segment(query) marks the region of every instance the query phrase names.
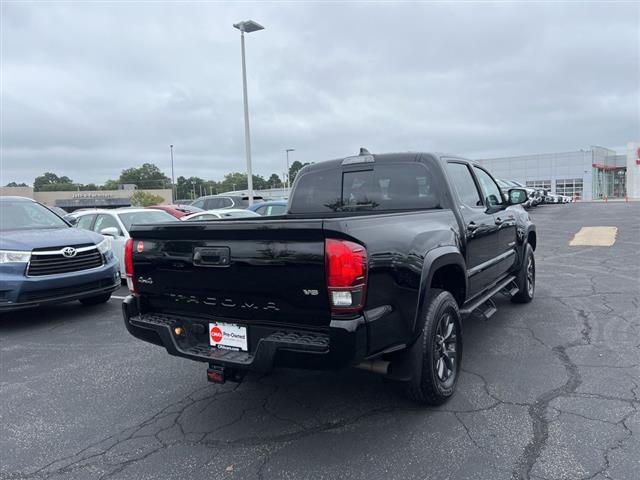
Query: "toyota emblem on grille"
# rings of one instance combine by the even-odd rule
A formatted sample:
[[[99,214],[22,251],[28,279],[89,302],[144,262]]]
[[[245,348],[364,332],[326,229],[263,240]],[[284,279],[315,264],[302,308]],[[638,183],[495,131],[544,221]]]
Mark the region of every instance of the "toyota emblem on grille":
[[[62,253],[64,257],[71,258],[76,256],[77,252],[77,251],[75,248],[71,247],[66,247],[62,249]]]

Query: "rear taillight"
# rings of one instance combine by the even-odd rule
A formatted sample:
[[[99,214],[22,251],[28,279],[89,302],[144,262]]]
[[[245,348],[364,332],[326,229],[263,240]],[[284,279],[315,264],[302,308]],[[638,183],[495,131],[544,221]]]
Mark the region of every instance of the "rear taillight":
[[[365,247],[356,243],[344,240],[332,239],[325,239],[325,255],[327,283],[332,312],[341,313],[358,312],[362,310],[365,300],[367,277],[367,253]]]
[[[132,238],[128,238],[125,244],[125,270],[128,289],[133,293],[137,293],[136,284],[134,279],[133,256],[133,249],[134,241]]]

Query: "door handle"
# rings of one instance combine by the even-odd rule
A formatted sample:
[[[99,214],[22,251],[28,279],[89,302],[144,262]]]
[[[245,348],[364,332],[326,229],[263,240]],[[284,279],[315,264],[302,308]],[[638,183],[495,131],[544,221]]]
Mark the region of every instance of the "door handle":
[[[473,232],[477,230],[479,226],[474,222],[470,222],[467,226],[467,230],[471,232]]]
[[[503,221],[502,219],[498,217],[498,218],[495,219],[495,225],[499,226],[500,225],[504,222]]]

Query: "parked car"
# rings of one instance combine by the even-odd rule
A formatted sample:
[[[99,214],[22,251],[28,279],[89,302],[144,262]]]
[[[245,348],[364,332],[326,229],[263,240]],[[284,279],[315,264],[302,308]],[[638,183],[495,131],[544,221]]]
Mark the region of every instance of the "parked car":
[[[522,205],[526,208],[529,208],[537,206],[543,202],[543,197],[540,191],[531,187],[525,187],[520,183],[516,181],[510,180],[502,180],[501,182],[505,183],[509,188],[521,188],[526,190],[528,196],[527,201]]]
[[[116,209],[93,209],[71,213],[77,220],[76,227],[82,229],[90,230],[105,236],[109,236],[112,240],[113,246],[113,253],[119,263],[123,280],[125,277],[125,265],[124,248],[126,240],[130,238],[129,231],[133,224],[145,224],[163,222],[171,222],[178,221],[178,219],[166,212],[160,210],[141,208],[120,208]]]
[[[159,205],[148,207],[147,208],[165,211],[170,214],[179,219],[187,215],[204,211],[204,210],[190,205],[176,204],[171,204],[167,205]]]
[[[211,210],[199,212],[185,216],[180,219],[183,221],[223,220],[226,219],[259,217],[260,215],[252,211],[240,209],[222,209],[218,210]]]
[[[461,318],[476,313],[487,318],[497,310],[491,298],[502,292],[516,302],[530,302],[534,297],[536,230],[528,214],[519,206],[528,199],[525,189],[511,188],[505,200],[492,176],[483,167],[458,157],[421,153],[373,155],[363,150],[360,155],[307,165],[296,176],[287,215],[274,219],[250,219],[227,222],[135,225],[126,249],[128,284],[132,294],[124,300],[124,322],[130,333],[139,339],[165,347],[170,354],[210,364],[206,377],[212,382],[239,381],[247,370],[266,371],[278,366],[318,369],[358,366],[404,383],[410,397],[421,403],[441,404],[453,395],[460,372],[462,356]]]
[[[29,198],[5,196],[0,198],[0,312],[56,303],[78,300],[86,306],[106,302],[114,290],[120,286],[120,269],[111,249],[111,240],[93,232],[81,231],[74,228],[45,206]]]
[[[60,217],[63,218],[67,215],[68,215],[68,212],[61,208],[56,206],[53,206],[43,205],[47,208]]]
[[[232,209],[230,208],[243,209],[249,207],[249,201],[248,196],[222,195],[211,195],[209,196],[204,196],[200,197],[191,203],[191,205],[205,210]],[[254,202],[261,202],[264,198],[260,196],[254,196],[253,198]]]
[[[544,203],[549,204],[554,204],[563,203],[562,198],[558,195],[554,194],[550,192],[546,192],[545,196],[544,197]]]
[[[268,201],[254,204],[246,209],[252,211],[253,211],[262,216],[273,216],[284,215],[286,212],[288,202],[285,200],[277,200],[273,201]]]

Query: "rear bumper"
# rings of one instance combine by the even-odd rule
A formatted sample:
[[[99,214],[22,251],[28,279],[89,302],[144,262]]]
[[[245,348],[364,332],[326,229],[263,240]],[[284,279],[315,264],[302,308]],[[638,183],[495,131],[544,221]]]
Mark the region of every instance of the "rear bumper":
[[[212,365],[239,369],[265,372],[275,367],[283,367],[324,370],[329,369],[337,369],[359,363],[366,355],[366,327],[363,318],[345,321],[340,320],[332,321],[328,331],[319,332],[288,328],[279,328],[261,325],[249,325],[249,352],[243,352],[218,349],[209,345],[208,334],[208,324],[209,320],[162,314],[140,314],[135,296],[128,296],[123,303],[123,315],[126,328],[133,336],[144,341],[165,347],[169,354],[197,361],[206,362]],[[175,327],[183,327],[185,334],[178,336],[173,332]]]

